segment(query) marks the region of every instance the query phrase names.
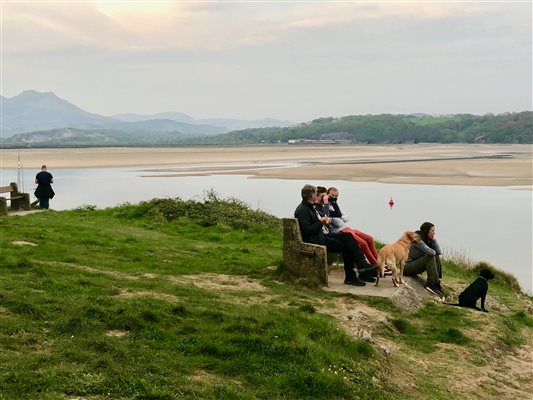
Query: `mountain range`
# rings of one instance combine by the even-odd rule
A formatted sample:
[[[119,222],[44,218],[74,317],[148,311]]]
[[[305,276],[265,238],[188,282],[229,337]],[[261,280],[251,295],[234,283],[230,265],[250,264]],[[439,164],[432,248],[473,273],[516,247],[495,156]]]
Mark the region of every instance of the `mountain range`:
[[[147,134],[159,132],[171,132],[176,134],[200,136],[205,135],[215,135],[238,129],[291,125],[291,122],[272,119],[255,120],[209,119],[197,120],[183,113],[177,112],[168,112],[151,115],[131,114],[119,114],[110,117],[88,112],[65,100],[60,98],[51,92],[39,92],[32,90],[27,90],[11,98],[1,97],[2,105],[2,139],[21,133],[30,133],[73,128],[86,131],[103,130],[111,130],[124,133],[133,132],[138,133],[143,132]]]

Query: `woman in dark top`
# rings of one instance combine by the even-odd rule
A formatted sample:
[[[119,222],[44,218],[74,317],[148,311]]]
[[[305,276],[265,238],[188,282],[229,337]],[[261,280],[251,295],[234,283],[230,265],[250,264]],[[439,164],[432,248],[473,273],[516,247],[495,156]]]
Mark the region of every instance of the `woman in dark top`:
[[[420,230],[415,233],[419,234],[422,240],[411,245],[404,271],[404,276],[414,276],[426,271],[427,275],[427,279],[425,289],[443,298],[444,293],[440,281],[442,277],[442,269],[440,259],[442,252],[440,247],[435,238],[435,225],[429,222],[425,222],[420,226]]]

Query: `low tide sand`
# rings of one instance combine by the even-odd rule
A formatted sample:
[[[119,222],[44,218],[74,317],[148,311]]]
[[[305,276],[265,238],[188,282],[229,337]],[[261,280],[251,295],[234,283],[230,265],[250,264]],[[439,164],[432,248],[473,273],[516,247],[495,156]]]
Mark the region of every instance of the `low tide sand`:
[[[50,170],[65,168],[131,167],[139,167],[144,170],[144,176],[172,176],[216,174],[243,174],[266,178],[297,179],[328,179],[358,181],[375,181],[393,183],[498,186],[523,186],[530,189],[533,182],[533,149],[532,145],[418,144],[416,145],[304,146],[207,147],[153,148],[94,148],[72,149],[1,149],[1,168],[16,168],[19,154],[24,168],[38,170],[42,164],[47,164]]]

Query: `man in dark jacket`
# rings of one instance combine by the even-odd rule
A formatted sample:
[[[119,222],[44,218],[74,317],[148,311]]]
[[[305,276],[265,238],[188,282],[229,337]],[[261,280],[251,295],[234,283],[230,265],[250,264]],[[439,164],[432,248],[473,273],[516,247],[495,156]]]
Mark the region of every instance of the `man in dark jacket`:
[[[341,252],[343,256],[345,273],[345,284],[360,286],[364,286],[366,281],[371,282],[375,281],[368,272],[362,274],[358,277],[353,267],[357,266],[360,272],[365,271],[375,271],[375,266],[367,263],[361,250],[354,238],[350,233],[329,233],[327,226],[332,219],[322,215],[314,208],[317,201],[317,191],[315,187],[311,185],[306,185],[301,189],[302,201],[295,211],[294,215],[298,220],[303,242],[325,245],[330,252]]]
[[[35,182],[38,186],[34,193],[34,194],[39,200],[39,204],[40,208],[47,209],[49,208],[49,199],[53,198],[55,194],[51,186],[53,182],[53,178],[52,174],[47,171],[47,166],[42,164],[41,171],[36,175]]]

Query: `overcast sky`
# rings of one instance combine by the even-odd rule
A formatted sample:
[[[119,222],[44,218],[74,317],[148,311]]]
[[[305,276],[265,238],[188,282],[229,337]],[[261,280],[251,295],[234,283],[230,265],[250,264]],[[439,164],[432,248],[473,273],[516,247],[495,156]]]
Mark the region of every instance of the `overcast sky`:
[[[197,118],[221,117],[247,119],[270,117],[300,122],[323,116],[388,113],[499,113],[532,110],[532,7],[531,2],[342,2],[146,2],[32,2],[2,1],[2,96],[11,97],[27,89],[50,91],[88,111],[106,115],[125,112],[148,113],[179,111]]]

